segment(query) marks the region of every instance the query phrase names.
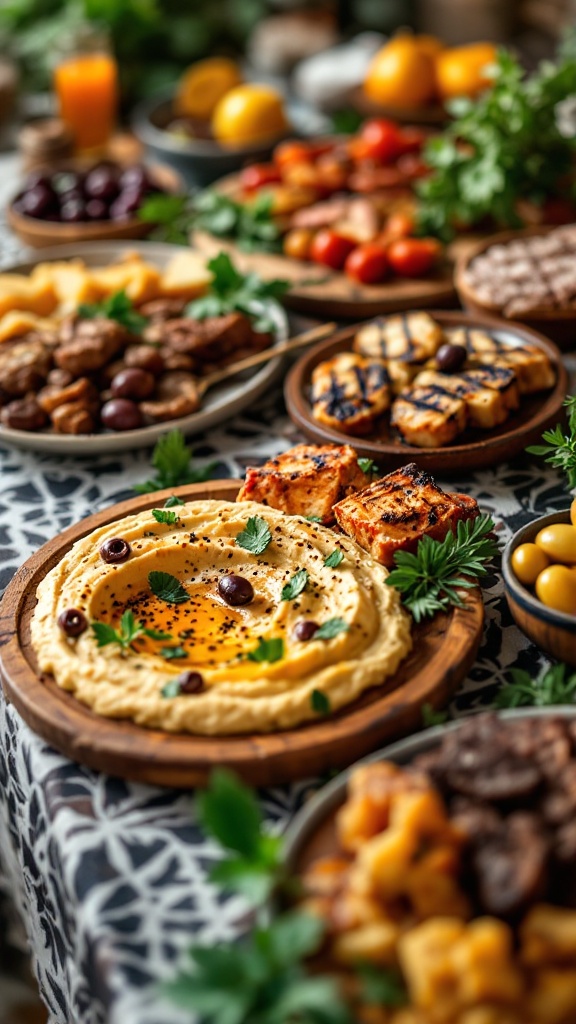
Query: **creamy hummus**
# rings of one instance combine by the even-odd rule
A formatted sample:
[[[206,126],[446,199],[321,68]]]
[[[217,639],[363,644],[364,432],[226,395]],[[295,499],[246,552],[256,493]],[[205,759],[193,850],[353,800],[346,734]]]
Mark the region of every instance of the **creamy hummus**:
[[[131,719],[143,726],[208,735],[278,731],[321,716],[322,710],[336,710],[392,675],[411,648],[410,619],[401,607],[398,592],[385,585],[387,571],[354,542],[319,525],[252,502],[212,501],[192,502],[172,509],[178,518],[174,524],[158,524],[150,510],[121,519],[81,539],[39,585],[31,640],[42,672],[52,673],[57,683],[102,716]],[[161,641],[141,634],[125,650],[115,641],[100,647],[93,623],[103,623],[119,630],[121,616],[128,608],[142,628],[165,634]],[[261,555],[244,550],[235,540],[254,515],[265,521],[273,538]],[[231,608],[219,593],[218,582],[231,572],[249,581],[255,593],[250,603]],[[179,603],[171,603],[151,592],[149,572],[163,572],[175,577],[187,593]],[[336,618],[346,625],[333,638],[297,640],[294,629],[302,620],[320,626]],[[99,553],[103,543],[120,537],[130,545],[130,555],[120,564],[108,564]],[[201,692],[169,695],[175,681],[186,670],[201,673]],[[70,608],[86,617],[86,628],[76,637],[68,637],[57,621]],[[282,589],[302,569],[309,573],[305,589],[293,599],[282,599]],[[262,641],[282,640],[279,660],[252,660],[248,655],[263,651]],[[344,558],[332,569],[323,562],[337,550]]]

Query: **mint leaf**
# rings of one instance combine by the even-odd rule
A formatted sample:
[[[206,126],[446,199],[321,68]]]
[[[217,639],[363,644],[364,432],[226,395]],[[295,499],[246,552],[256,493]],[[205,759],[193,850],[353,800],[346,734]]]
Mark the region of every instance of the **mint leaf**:
[[[315,633],[312,639],[314,640],[321,639],[328,640],[334,638],[342,632],[347,632],[350,628],[346,621],[340,617],[333,617],[325,622]]]
[[[177,578],[168,573],[157,571],[151,571],[148,575],[148,580],[150,588],[156,597],[168,603],[182,603],[189,600],[190,596]]]
[[[282,638],[272,638],[268,639],[260,638],[258,646],[252,651],[247,654],[248,659],[255,662],[262,662],[273,663],[282,659],[284,655],[284,642]]]
[[[105,646],[111,643],[120,643],[120,637],[116,629],[105,623],[95,621],[91,623],[91,628],[96,638],[98,648]]]
[[[299,594],[303,592],[308,582],[309,578],[308,572],[304,569],[296,572],[291,578],[288,583],[283,586],[281,593],[281,601],[294,600]]]
[[[310,698],[310,704],[313,710],[319,714],[325,715],[329,714],[331,710],[331,706],[329,698],[324,692],[317,689],[313,689]]]
[[[246,786],[230,770],[218,768],[211,775],[208,789],[197,794],[197,810],[199,822],[206,832],[220,843],[225,849],[259,862],[262,848],[263,830],[263,819],[259,803],[254,792]]]
[[[184,501],[175,495],[171,495],[164,503],[164,508],[169,508],[179,506],[184,506]]]
[[[253,516],[248,519],[245,529],[238,534],[235,539],[236,544],[246,550],[254,554],[258,555],[264,552],[272,540],[272,535],[266,522],[261,516]]]
[[[344,554],[341,550],[337,548],[328,556],[324,560],[324,566],[331,568],[335,568],[340,565],[344,558]]]
[[[171,511],[157,509],[153,509],[152,514],[157,522],[163,524],[175,524],[179,519],[178,515],[175,512]]]
[[[187,653],[185,649],[180,646],[173,647],[167,647],[160,650],[160,656],[166,660],[173,660],[187,657]]]

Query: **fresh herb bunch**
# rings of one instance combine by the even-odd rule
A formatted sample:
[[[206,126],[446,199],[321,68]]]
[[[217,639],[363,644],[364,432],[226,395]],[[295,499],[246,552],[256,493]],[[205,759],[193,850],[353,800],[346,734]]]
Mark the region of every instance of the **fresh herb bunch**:
[[[200,319],[218,316],[235,311],[239,311],[251,317],[253,326],[256,331],[267,332],[273,331],[277,325],[281,307],[278,300],[283,296],[288,288],[288,282],[278,279],[263,281],[257,273],[243,274],[237,270],[227,253],[220,253],[206,264],[212,275],[212,279],[208,293],[187,305],[184,315]]]
[[[450,531],[442,541],[425,536],[420,540],[415,554],[402,551],[394,553],[395,567],[386,579],[387,584],[396,588],[402,596],[403,603],[413,616],[417,623],[452,605],[460,607],[465,604],[458,590],[474,588],[478,577],[487,574],[486,564],[498,554],[498,544],[490,535],[495,525],[490,516],[482,515],[473,520],[458,521],[456,533]]]
[[[569,704],[576,703],[576,671],[568,675],[569,669],[565,664],[558,663],[545,669],[534,679],[527,671],[514,668],[509,671],[512,681],[504,686],[498,694],[495,702],[497,708],[514,708],[524,706],[532,706],[541,707],[560,704]]]
[[[186,445],[183,435],[178,429],[174,429],[159,439],[153,450],[151,461],[153,468],[157,471],[157,476],[133,487],[134,491],[143,494],[191,483],[204,482],[212,477],[217,462],[212,462],[200,469],[195,468],[191,465],[192,455],[192,449]]]
[[[542,438],[547,444],[530,446],[525,450],[529,453],[544,456],[546,461],[555,467],[560,469],[566,474],[569,488],[572,489],[576,488],[576,396],[567,396],[563,405],[569,409],[569,433],[565,434],[561,425],[557,424],[555,428],[544,432]]]
[[[520,227],[523,223],[518,207],[519,199],[541,205],[546,199],[559,196],[570,198],[574,196],[574,161],[576,138],[561,135],[556,118],[556,105],[576,91],[576,56],[573,46],[566,45],[560,53],[558,63],[542,62],[532,77],[527,77],[519,61],[508,51],[500,49],[494,71],[493,88],[473,99],[459,98],[448,105],[455,119],[443,134],[429,142],[425,150],[425,160],[432,169],[431,175],[420,182],[417,190],[420,202],[418,221],[422,232],[449,239],[457,228],[473,226],[488,218],[502,227]]]
[[[136,311],[132,302],[123,289],[112,294],[102,301],[94,304],[80,304],[78,308],[78,314],[80,318],[87,319],[102,317],[115,321],[131,333],[137,335],[141,334],[148,322],[147,318],[143,316]]]
[[[272,198],[264,192],[248,203],[241,203],[213,190],[205,190],[194,196],[172,196],[157,194],[150,196],[138,211],[138,217],[142,220],[156,225],[153,235],[157,239],[180,244],[189,244],[190,234],[195,230],[205,231],[217,237],[234,240],[243,251],[281,252],[281,232],[272,215]]]

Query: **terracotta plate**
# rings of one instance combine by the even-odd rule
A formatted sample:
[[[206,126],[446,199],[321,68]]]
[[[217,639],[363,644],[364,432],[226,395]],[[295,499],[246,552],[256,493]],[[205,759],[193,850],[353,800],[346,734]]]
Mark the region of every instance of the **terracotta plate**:
[[[339,352],[351,350],[353,338],[361,324],[346,328],[332,338],[313,347],[294,365],[285,382],[285,397],[289,414],[298,427],[312,440],[318,443],[351,443],[359,453],[377,460],[381,470],[390,470],[415,460],[421,469],[435,472],[462,473],[508,461],[531,444],[540,440],[542,431],[559,419],[565,396],[569,389],[568,377],[559,350],[552,342],[533,331],[518,324],[508,324],[490,317],[454,312],[431,310],[430,315],[444,327],[462,326],[486,329],[500,340],[512,344],[533,344],[544,350],[556,368],[556,384],[552,390],[523,397],[519,411],[511,415],[500,427],[487,431],[468,429],[454,445],[434,448],[418,448],[403,443],[392,435],[387,422],[383,419],[377,435],[366,437],[352,437],[322,424],[313,418],[309,398],[312,372],[318,364]]]
[[[484,614],[480,590],[466,591],[467,606],[455,609],[415,628],[413,651],[393,678],[364,694],[360,699],[341,712],[296,729],[277,733],[210,738],[145,729],[129,721],[101,718],[58,686],[50,676],[40,676],[30,641],[30,621],[36,602],[37,584],[78,539],[99,527],[133,513],[161,506],[171,492],[187,499],[218,498],[232,501],[238,492],[239,480],[188,486],[131,499],[84,519],[46,544],[21,567],[6,591],[0,610],[0,673],[6,697],[12,702],[27,723],[48,742],[71,759],[107,773],[154,784],[184,787],[205,783],[213,767],[226,765],[252,784],[267,785],[316,774],[348,764],[391,739],[417,729],[421,723],[421,707],[426,701],[435,707],[445,703],[473,664],[481,637]]]

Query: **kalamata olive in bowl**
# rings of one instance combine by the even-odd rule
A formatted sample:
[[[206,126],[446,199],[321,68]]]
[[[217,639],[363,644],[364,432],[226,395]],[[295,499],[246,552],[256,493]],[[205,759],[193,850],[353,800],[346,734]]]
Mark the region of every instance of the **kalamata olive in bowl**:
[[[114,398],[127,398],[138,401],[146,398],[150,396],[154,390],[156,382],[155,378],[152,374],[141,368],[125,368],[115,375],[110,384],[110,389]]]
[[[113,398],[104,404],[100,414],[102,423],[109,429],[115,431],[126,431],[140,428],[143,424],[143,416],[138,406],[135,402],[125,398]]]
[[[120,190],[120,175],[119,170],[112,165],[102,164],[93,168],[87,175],[84,184],[84,188],[86,195],[90,198],[111,201],[115,199],[119,194]]]
[[[23,193],[21,197],[21,208],[24,215],[42,219],[47,214],[54,211],[58,204],[58,200],[56,194],[50,185],[39,183]]]

